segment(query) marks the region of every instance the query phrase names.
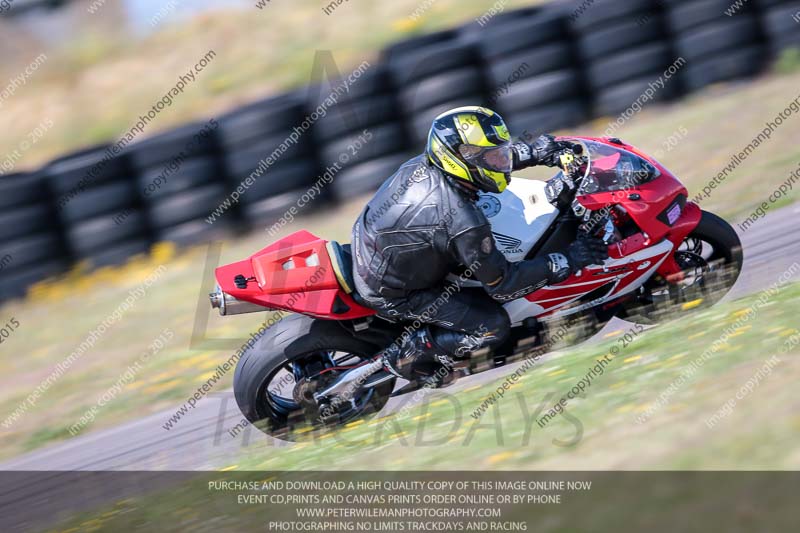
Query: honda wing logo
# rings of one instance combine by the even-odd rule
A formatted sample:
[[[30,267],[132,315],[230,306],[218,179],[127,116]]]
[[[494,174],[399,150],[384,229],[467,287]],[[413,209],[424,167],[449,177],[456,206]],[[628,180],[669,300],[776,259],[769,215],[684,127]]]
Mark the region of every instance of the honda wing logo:
[[[515,254],[522,253],[521,247],[522,241],[516,238],[493,232],[494,239],[499,246],[503,248],[501,251],[505,254]]]

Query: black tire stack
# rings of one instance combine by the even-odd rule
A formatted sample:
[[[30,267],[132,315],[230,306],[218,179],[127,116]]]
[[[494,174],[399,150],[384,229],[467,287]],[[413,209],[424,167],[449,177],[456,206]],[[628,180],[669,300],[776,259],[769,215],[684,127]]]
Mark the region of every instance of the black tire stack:
[[[319,148],[322,169],[332,174],[333,183],[325,186],[335,200],[339,201],[374,190],[408,158],[408,141],[398,108],[396,97],[392,91],[385,65],[372,66],[350,84],[349,89],[333,106],[327,107],[324,116],[317,120],[313,127],[314,142]],[[333,80],[309,88],[307,97],[308,113],[312,112],[339,88],[343,86],[343,80]]]
[[[38,174],[13,174],[0,177],[0,301],[24,295],[28,286],[47,277],[62,273],[68,268],[69,262],[66,256],[59,224],[55,222],[55,214],[42,176]]]
[[[480,63],[478,46],[474,40],[463,38],[457,30],[451,30],[403,42],[386,49],[383,55],[387,62],[393,86],[396,91],[408,133],[406,144],[419,150],[426,142],[431,123],[436,116],[450,109],[468,105],[486,105],[486,88]]]
[[[735,12],[730,11],[734,2],[730,0],[669,0],[666,17],[676,53],[686,58],[687,64],[682,73],[683,86],[689,91],[696,91],[714,83],[734,80],[755,75],[765,67],[766,51],[754,1],[741,4]]]
[[[215,136],[216,120],[205,123],[194,123],[149,138],[130,146],[128,153],[133,168],[136,174],[136,192],[145,207],[146,219],[154,241],[170,241],[185,245],[210,240],[221,235],[229,226],[230,217],[221,219],[214,224],[208,224],[206,218],[228,195],[220,166]]]
[[[573,45],[569,36],[563,11],[551,8],[528,10],[519,18],[507,18],[490,25],[478,34],[480,51],[485,77],[490,87],[487,102],[489,107],[497,110],[509,124],[512,133],[519,135],[524,132],[535,135],[579,124],[588,118],[587,100]]]
[[[237,202],[231,202],[231,207],[221,218],[231,220],[238,211],[248,227],[256,228],[273,222],[279,218],[296,203],[298,199],[316,179],[318,171],[310,130],[300,134],[297,143],[287,142],[294,128],[299,128],[306,119],[304,112],[304,101],[299,93],[289,93],[253,103],[223,116],[219,121],[219,139],[222,150],[229,194],[234,194],[239,189],[243,192]],[[272,159],[270,164],[266,161],[283,143],[285,150]],[[267,169],[259,173],[259,166]],[[252,181],[248,187],[248,177]]]
[[[800,48],[800,0],[756,0],[761,15],[762,27],[769,43],[769,50],[772,56],[777,56],[784,50],[790,48]]]
[[[597,0],[581,11],[582,0],[575,0],[568,15],[568,20],[578,46],[580,56],[584,64],[586,85],[592,95],[595,114],[599,116],[617,115],[627,110],[638,100],[640,104],[671,99],[678,94],[679,84],[677,79],[668,81],[650,97],[641,98],[663,74],[665,70],[676,58],[668,41],[658,0]]]
[[[28,284],[64,270],[70,261],[87,260],[94,266],[119,264],[161,239],[186,244],[209,240],[239,225],[264,229],[288,214],[287,221],[305,210],[318,211],[330,197],[341,200],[374,190],[408,158],[424,149],[432,119],[443,111],[466,105],[484,105],[501,112],[515,135],[531,135],[570,127],[596,116],[616,115],[627,110],[682,56],[686,63],[645,102],[669,100],[684,90],[695,91],[708,85],[754,75],[767,65],[767,59],[790,47],[800,47],[800,0],[581,0],[572,0],[483,16],[459,28],[411,38],[385,48],[381,61],[359,72],[345,92],[338,91],[344,81],[334,80],[246,105],[215,120],[188,125],[135,144],[111,158],[103,145],[58,158],[37,173],[0,177],[0,299],[21,293]],[[282,145],[289,148],[268,164],[266,160]],[[337,92],[338,103],[330,104],[331,93]]]
[[[75,261],[85,261],[92,267],[99,267],[122,264],[131,256],[147,253],[150,247],[146,221],[135,186],[134,174],[125,155],[115,155],[108,146],[98,146],[57,159],[46,166],[43,171],[54,200],[69,252]]]

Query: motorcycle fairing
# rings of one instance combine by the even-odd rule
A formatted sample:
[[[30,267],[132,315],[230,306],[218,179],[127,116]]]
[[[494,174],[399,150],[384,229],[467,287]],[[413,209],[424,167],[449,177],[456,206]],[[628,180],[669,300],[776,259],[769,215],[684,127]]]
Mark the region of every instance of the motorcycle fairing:
[[[298,231],[255,253],[245,260],[220,267],[216,270],[216,278],[222,290],[237,299],[261,305],[266,308],[290,311],[316,317],[341,320],[355,319],[373,315],[374,311],[358,304],[339,284],[333,262],[329,254],[326,241],[306,231]]]
[[[592,162],[592,172],[614,176],[614,172],[621,160],[639,157],[657,169],[649,179],[630,187],[602,188],[591,194],[579,194],[575,197],[581,205],[591,211],[599,211],[615,205],[625,211],[641,231],[609,246],[610,259],[602,266],[587,268],[560,284],[543,288],[505,306],[514,325],[530,317],[565,316],[620,298],[636,290],[656,273],[673,279],[682,275],[672,253],[700,222],[701,210],[697,205],[686,201],[688,192],[681,182],[658,162],[628,144],[603,139],[577,138],[594,145],[603,155]],[[494,232],[513,235],[516,225],[506,217],[491,220]],[[558,213],[553,217],[543,219],[548,226],[558,218]],[[533,247],[536,240],[526,243]]]
[[[655,246],[643,247],[636,251],[629,244],[628,253],[623,256],[619,251],[625,249],[625,243],[611,245],[611,258],[602,265],[594,265],[586,268],[559,284],[542,288],[520,299],[505,305],[513,324],[517,324],[530,317],[562,316],[570,315],[618,298],[636,290],[644,284],[671,254],[674,246],[670,240],[664,240]],[[641,238],[634,239],[641,243]]]
[[[521,178],[513,178],[504,192],[499,194],[483,194],[478,201],[478,205],[487,217],[491,225],[497,247],[509,261],[516,262],[523,260],[529,252],[559,216],[559,210],[548,201],[545,192],[546,182]]]

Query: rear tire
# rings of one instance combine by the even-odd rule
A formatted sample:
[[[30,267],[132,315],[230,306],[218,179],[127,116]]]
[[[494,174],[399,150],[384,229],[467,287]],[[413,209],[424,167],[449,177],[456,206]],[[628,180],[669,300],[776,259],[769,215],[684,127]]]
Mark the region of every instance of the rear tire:
[[[234,395],[240,409],[247,420],[265,433],[284,440],[296,440],[297,436],[292,430],[316,425],[314,420],[309,420],[300,407],[293,408],[282,400],[293,391],[296,386],[293,379],[287,378],[282,381],[282,388],[276,389],[275,378],[290,362],[301,362],[323,351],[344,352],[363,359],[371,356],[377,351],[375,347],[354,337],[340,324],[330,321],[315,320],[301,315],[290,315],[269,329],[250,347],[245,350],[238,362],[234,375]],[[395,379],[374,387],[373,393],[360,412],[351,414],[347,420],[361,418],[379,412],[388,400],[394,388]]]

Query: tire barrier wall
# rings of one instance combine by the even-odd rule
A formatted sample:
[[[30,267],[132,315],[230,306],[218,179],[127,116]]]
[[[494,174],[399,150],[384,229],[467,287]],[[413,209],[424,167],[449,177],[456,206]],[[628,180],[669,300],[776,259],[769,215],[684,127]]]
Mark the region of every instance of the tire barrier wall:
[[[56,159],[35,172],[0,176],[0,301],[25,294],[27,286],[85,260],[92,268],[123,263],[133,255],[147,252],[154,242],[170,241],[185,245],[207,241],[237,231],[263,231],[281,220],[280,226],[312,205],[314,210],[376,189],[401,163],[423,148],[432,118],[451,107],[479,104],[494,108],[505,117],[515,135],[533,135],[578,125],[592,118],[618,115],[628,109],[680,57],[686,60],[672,80],[650,95],[649,101],[668,101],[715,83],[757,75],[786,48],[800,47],[800,0],[575,0],[483,16],[461,27],[406,39],[384,49],[377,64],[372,64],[324,114],[309,120],[343,80],[329,80],[246,105],[225,115],[165,132],[117,150],[110,145],[96,146]]]

